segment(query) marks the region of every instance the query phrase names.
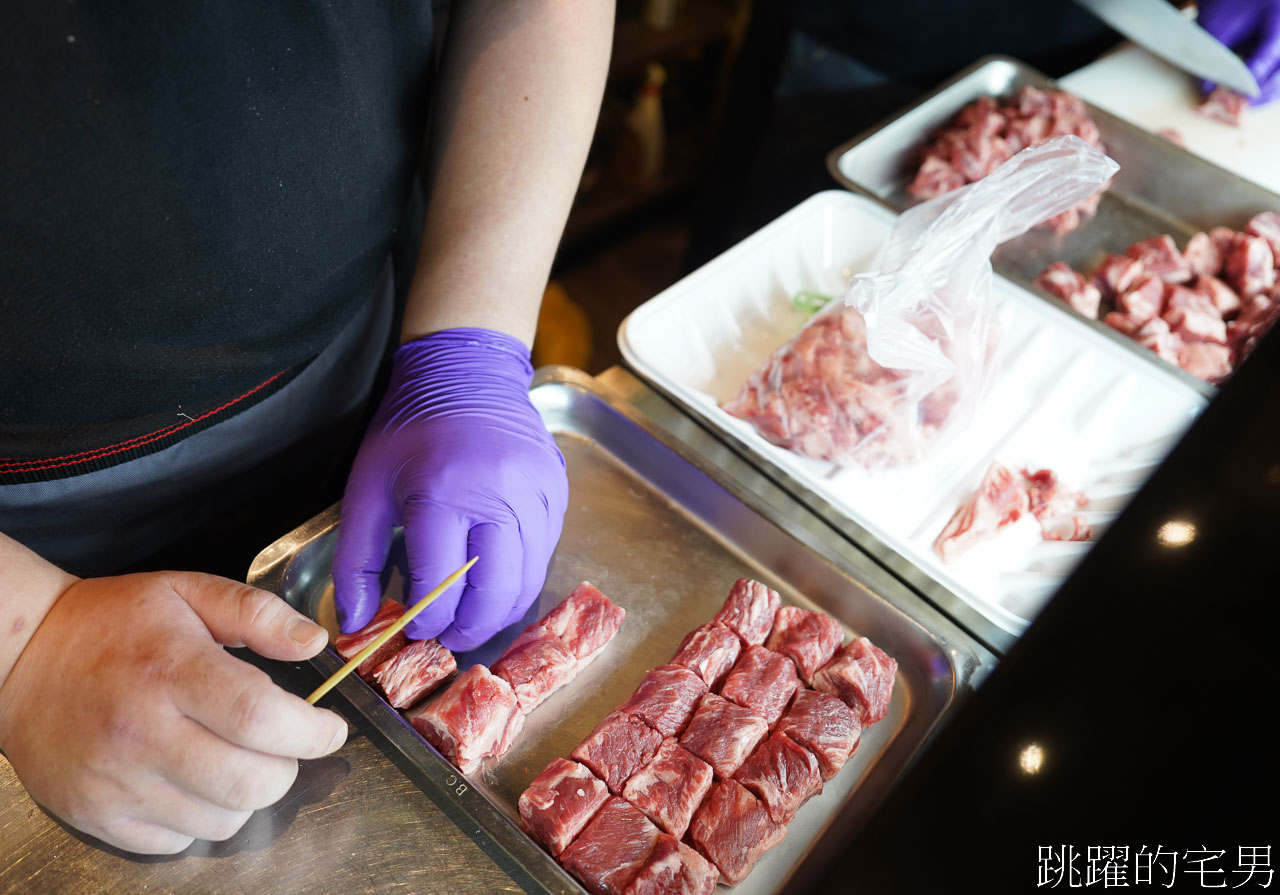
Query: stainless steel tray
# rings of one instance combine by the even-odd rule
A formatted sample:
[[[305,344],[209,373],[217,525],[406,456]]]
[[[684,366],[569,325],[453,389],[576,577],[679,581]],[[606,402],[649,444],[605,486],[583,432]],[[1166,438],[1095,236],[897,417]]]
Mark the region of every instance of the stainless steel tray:
[[[527,876],[520,881],[530,892],[580,892],[579,886],[516,825],[516,798],[551,758],[566,755],[604,715],[627,697],[647,668],[669,660],[684,633],[713,616],[736,577],[754,576],[778,588],[787,603],[821,608],[898,657],[900,674],[888,718],[869,729],[858,752],[821,795],[799,812],[784,843],[769,853],[737,891],[748,893],[780,892],[821,862],[825,852],[863,823],[957,701],[994,667],[994,656],[815,516],[737,457],[720,453],[715,467],[650,423],[586,375],[563,367],[540,371],[530,395],[566,456],[571,498],[562,538],[534,615],[546,612],[581,579],[589,579],[628,611],[617,640],[567,688],[555,694],[529,716],[523,733],[509,754],[471,778],[462,777],[363,681],[351,676],[337,690],[393,744],[407,772],[420,786],[458,806],[468,834],[503,854]],[[271,590],[333,629],[332,590],[328,569],[336,532],[337,510],[333,507],[261,552],[250,570],[249,582]],[[522,621],[479,650],[458,657],[460,668],[492,660],[524,625]],[[324,675],[340,666],[335,652],[327,649],[311,662]],[[386,593],[401,597],[401,576],[391,574]]]
[[[1135,241],[1168,232],[1181,241],[1195,232],[1219,225],[1241,228],[1254,213],[1280,209],[1279,196],[1103,109],[1085,103],[1108,153],[1121,167],[1094,217],[1066,237],[1035,230],[998,248],[991,258],[996,272],[1033,291],[1063,312],[1088,320],[1033,284],[1034,278],[1053,261],[1062,261],[1079,270],[1090,270],[1107,252],[1120,253]],[[983,95],[1009,96],[1025,85],[1058,89],[1053,80],[1015,59],[987,56],[894,117],[829,152],[827,169],[842,184],[899,212],[914,203],[905,191],[918,165],[922,148],[932,135],[968,103]],[[1217,389],[1158,358],[1100,321],[1086,321],[1142,358],[1210,395]]]

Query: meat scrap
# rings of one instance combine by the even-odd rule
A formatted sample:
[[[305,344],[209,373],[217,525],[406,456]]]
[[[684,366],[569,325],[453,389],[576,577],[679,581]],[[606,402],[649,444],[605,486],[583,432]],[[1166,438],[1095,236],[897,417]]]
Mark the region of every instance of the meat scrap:
[[[695,673],[680,665],[665,665],[649,670],[632,695],[619,709],[640,719],[665,737],[675,736],[683,730],[693,713],[696,704],[708,688],[705,682]]]
[[[1054,471],[1043,469],[1033,472],[1024,469],[1022,473],[1028,492],[1030,510],[1041,526],[1042,536],[1045,540],[1068,541],[1090,540],[1093,532],[1086,518],[1075,514],[1075,510],[1087,506],[1089,501],[1084,492],[1071,490],[1062,485]]]
[[[714,622],[703,625],[686,635],[670,663],[683,666],[698,674],[710,689],[718,690],[729,671],[736,662],[742,648],[741,642],[736,634],[723,624]]]
[[[1080,313],[1096,320],[1101,299],[1101,291],[1097,286],[1062,262],[1054,262],[1035,279],[1035,284],[1063,300]]]
[[[463,673],[435,700],[407,713],[406,718],[418,731],[465,775],[473,774],[484,759],[504,754],[523,727],[523,720],[514,691],[507,682],[494,675],[484,665],[476,665]]]
[[[552,855],[559,855],[580,832],[609,797],[607,786],[580,763],[555,757],[519,796],[517,805],[522,828],[548,849]]]
[[[801,684],[793,661],[762,646],[751,646],[742,655],[722,686],[720,695],[752,711],[772,727],[780,717]]]
[[[864,729],[884,718],[891,700],[898,663],[865,637],[858,637],[848,644],[815,676],[814,689],[837,696],[853,711]]]
[[[621,794],[665,832],[676,837],[683,837],[694,812],[711,787],[714,776],[711,766],[678,744],[674,738],[665,740],[651,761],[630,777]]]
[[[798,692],[790,708],[778,724],[775,734],[783,734],[812,753],[818,762],[823,780],[831,780],[856,750],[860,741],[861,725],[856,714],[841,700],[832,694],[804,688]]]
[[[614,710],[571,753],[571,757],[583,764],[604,781],[613,795],[620,795],[628,779],[652,759],[663,741],[662,735],[634,716]]]
[[[1000,462],[993,461],[972,497],[958,508],[934,541],[933,548],[944,562],[951,562],[976,544],[994,537],[999,531],[1022,517],[1030,508],[1026,489],[1020,475]]]
[[[837,621],[825,613],[787,605],[779,609],[775,619],[774,627],[765,645],[768,649],[792,659],[803,683],[809,685],[815,672],[831,658],[844,640],[843,630]]]
[[[412,642],[376,668],[372,678],[393,708],[402,709],[408,707],[433,692],[446,680],[457,672],[457,663],[453,653],[434,639]]]
[[[702,698],[679,742],[687,750],[711,765],[718,779],[729,779],[755,747],[768,734],[769,724],[750,710],[715,694],[709,693]]]
[[[579,880],[592,895],[620,895],[639,872],[658,842],[661,833],[640,811],[621,798],[610,797],[582,832],[560,855],[561,864]]]
[[[716,784],[690,823],[689,838],[697,849],[717,867],[726,882],[736,884],[745,878],[762,855],[785,838],[786,826],[771,820],[766,807],[741,784],[732,779]]]
[[[353,633],[336,635],[333,642],[334,648],[343,659],[349,661],[393,624],[405,612],[405,607],[396,601],[389,599],[384,599],[374,617],[366,626]],[[385,662],[406,647],[410,641],[402,630],[357,667],[356,672],[363,680],[372,681],[374,672]]]
[[[647,860],[625,891],[623,895],[712,895],[718,883],[719,872],[715,866],[695,850],[667,834],[662,834]]]
[[[730,628],[747,646],[763,644],[773,627],[776,614],[781,603],[781,597],[776,591],[757,581],[743,578],[735,582],[720,612],[714,617],[714,621]]]
[[[1248,99],[1243,95],[1222,85],[1217,85],[1207,94],[1195,108],[1198,113],[1213,120],[1233,126],[1240,126],[1243,120],[1244,112],[1248,104]]]
[[[775,733],[757,747],[735,774],[734,778],[755,795],[765,805],[771,819],[778,823],[788,823],[808,800],[822,791],[823,780],[817,759],[812,753],[781,733]]]

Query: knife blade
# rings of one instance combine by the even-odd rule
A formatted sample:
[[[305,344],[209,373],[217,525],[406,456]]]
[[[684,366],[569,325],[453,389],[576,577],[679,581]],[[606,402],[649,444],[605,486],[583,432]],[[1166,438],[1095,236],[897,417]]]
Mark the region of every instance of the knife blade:
[[[1243,61],[1236,53],[1165,0],[1075,0],[1082,6],[1132,41],[1190,74],[1218,83],[1251,97],[1259,94],[1258,83]]]

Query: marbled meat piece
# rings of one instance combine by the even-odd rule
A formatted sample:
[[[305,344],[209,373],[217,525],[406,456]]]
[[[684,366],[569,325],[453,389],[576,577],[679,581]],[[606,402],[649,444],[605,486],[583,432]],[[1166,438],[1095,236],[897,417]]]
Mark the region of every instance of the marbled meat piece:
[[[1227,256],[1223,271],[1224,278],[1244,298],[1269,291],[1276,284],[1275,260],[1267,241],[1259,237],[1245,234],[1238,238],[1234,247]]]
[[[398,709],[409,707],[432,692],[457,671],[456,659],[451,651],[433,639],[414,641],[379,666],[373,673],[373,680],[382,691],[391,706]]]
[[[711,787],[714,774],[710,765],[684,748],[673,738],[667,738],[650,762],[630,777],[622,792],[623,797],[638,808],[663,831],[677,837],[682,837],[694,812]]]
[[[1096,285],[1063,262],[1054,262],[1036,277],[1035,284],[1064,301],[1078,312],[1092,319],[1097,319],[1101,298],[1101,291]],[[1074,224],[1061,232],[1069,232],[1074,228]],[[1049,227],[1057,232],[1056,227]]]
[[[748,646],[763,644],[772,629],[777,611],[781,603],[780,594],[758,581],[742,578],[735,582],[722,608],[713,620],[729,628]]]
[[[1129,290],[1137,280],[1145,271],[1140,261],[1121,255],[1108,255],[1095,271],[1093,279],[1105,298],[1112,299]]]
[[[813,674],[830,660],[843,641],[843,630],[837,621],[825,613],[792,606],[783,606],[777,612],[773,629],[765,644],[766,648],[791,659],[794,663],[802,681],[807,685],[811,682]]]
[[[1233,126],[1240,126],[1248,101],[1245,96],[1223,85],[1217,85],[1207,94],[1195,108],[1198,113],[1213,120]]]
[[[1143,273],[1133,282],[1128,290],[1117,294],[1116,305],[1118,310],[1139,325],[1159,315],[1163,306],[1166,284],[1158,276]]]
[[[1216,275],[1220,270],[1224,262],[1224,257],[1217,244],[1207,233],[1197,232],[1189,238],[1183,250],[1183,256],[1192,272],[1195,276]]]
[[[783,734],[775,733],[757,747],[735,774],[734,778],[755,795],[765,805],[771,819],[778,823],[788,823],[808,800],[822,791],[823,780],[816,756]]]
[[[607,645],[617,632],[625,616],[625,610],[613,603],[598,589],[584,580],[563,601],[544,616],[536,625],[552,632],[560,639],[565,648],[577,658],[579,669],[591,662]]]
[[[1171,286],[1166,294],[1166,302],[1162,318],[1168,323],[1170,330],[1178,334],[1185,341],[1211,341],[1225,344],[1226,338],[1225,323],[1211,300],[1197,291],[1181,286]]]
[[[333,642],[334,648],[344,660],[349,661],[393,624],[405,612],[405,607],[397,601],[384,599],[373,619],[364,627],[354,633],[337,635]],[[402,630],[394,636],[356,668],[356,673],[365,681],[372,681],[374,672],[386,661],[406,647],[411,642]]]
[[[664,665],[649,670],[630,698],[618,709],[639,718],[665,737],[675,736],[684,729],[698,701],[708,690],[707,684],[694,672],[680,665]]]
[[[860,741],[861,725],[856,714],[841,700],[832,694],[804,688],[798,692],[792,704],[775,729],[775,734],[783,734],[811,752],[817,760],[823,780],[831,780],[856,750]]]
[[[1193,290],[1209,299],[1219,314],[1225,318],[1238,313],[1242,307],[1242,301],[1239,295],[1217,277],[1206,274],[1198,276],[1192,287]]]
[[[909,194],[918,199],[929,199],[951,191],[965,185],[966,177],[948,161],[936,154],[930,154],[925,157],[908,189]]]
[[[560,863],[582,883],[592,895],[620,895],[633,880],[656,846],[661,833],[640,811],[621,798],[611,796],[578,836],[560,855]]]
[[[717,778],[724,779],[730,778],[756,746],[768,734],[769,724],[750,710],[713,693],[707,693],[701,700],[679,742],[687,750],[711,765]]]
[[[1246,225],[1245,232],[1250,235],[1263,239],[1268,245],[1274,258],[1280,258],[1280,215],[1273,211],[1266,211],[1253,216]]]
[[[578,660],[555,634],[545,628],[535,628],[520,635],[492,665],[492,672],[507,681],[513,688],[522,712],[527,714],[543,702],[549,695],[575,677],[579,668]]]
[[[726,882],[736,884],[747,876],[763,854],[785,838],[786,826],[771,820],[766,806],[737,781],[727,780],[716,784],[690,823],[689,838],[695,847],[717,867]]]
[[[1087,518],[1076,514],[1077,510],[1088,505],[1090,499],[1081,491],[1076,491],[1063,486],[1055,472],[1049,469],[1042,469],[1034,472],[1024,469],[1023,476],[1027,487],[1030,509],[1040,525],[1043,539],[1053,541],[1083,541],[1092,538],[1092,530]]]
[[[838,651],[834,659],[815,676],[814,688],[820,691],[831,693],[844,701],[855,712],[863,729],[882,719],[887,714],[896,677],[897,662],[865,637],[857,637]]]
[[[1108,326],[1131,338],[1145,322],[1119,311],[1112,311],[1103,316],[1103,322]]]
[[[1186,342],[1178,349],[1177,364],[1192,375],[1215,384],[1226,378],[1232,370],[1231,349],[1226,345],[1209,342]]]
[[[558,856],[581,831],[610,796],[605,784],[580,763],[557,757],[534,779],[518,799],[518,809],[522,828],[545,847],[554,856]]]
[[[1164,234],[1159,236],[1136,242],[1129,246],[1126,253],[1130,257],[1141,261],[1146,272],[1157,276],[1169,283],[1184,283],[1192,277],[1192,271],[1186,260],[1178,249],[1171,236]]]
[[[624,895],[712,895],[718,883],[719,871],[713,864],[693,849],[669,835],[662,834],[647,860],[625,891]]]
[[[721,688],[720,695],[750,710],[763,719],[772,727],[782,715],[795,693],[802,685],[797,673],[795,663],[787,657],[761,646],[751,646],[743,653]]]
[[[464,774],[471,775],[484,759],[504,754],[523,727],[523,720],[514,691],[508,683],[490,672],[485,666],[477,664],[464,672],[435,700],[406,714],[406,719],[434,746]]]
[[[627,713],[615,710],[603,719],[586,739],[571,752],[571,757],[585,765],[604,781],[613,795],[620,795],[628,779],[638,770],[650,761],[662,743],[664,737],[641,720]]]
[[[1004,527],[1017,521],[1029,508],[1027,494],[1020,476],[1014,470],[994,460],[973,495],[959,507],[934,541],[934,550],[944,562],[951,562],[976,544],[994,537]]]
[[[711,622],[694,629],[683,639],[670,664],[685,666],[698,675],[711,690],[718,690],[729,671],[737,660],[742,648],[740,639],[731,629],[717,622]]]
[[[1163,360],[1176,364],[1177,360],[1177,352],[1182,344],[1182,337],[1177,333],[1172,331],[1165,319],[1156,317],[1142,324],[1131,334],[1133,339],[1140,345],[1150,350]]]

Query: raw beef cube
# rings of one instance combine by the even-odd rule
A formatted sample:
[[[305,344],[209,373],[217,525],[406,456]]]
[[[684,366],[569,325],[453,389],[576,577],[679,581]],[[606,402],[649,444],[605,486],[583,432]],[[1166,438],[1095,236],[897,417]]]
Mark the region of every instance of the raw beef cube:
[[[664,740],[662,735],[634,716],[614,710],[572,751],[571,756],[585,765],[604,781],[613,795],[620,795],[627,780],[638,770],[650,761]]]
[[[1015,152],[1043,141],[1048,133],[1049,121],[1047,117],[1039,116],[1032,116],[1012,119],[1007,124],[1004,135],[1006,141]]]
[[[690,826],[689,838],[697,849],[715,865],[726,882],[736,884],[746,877],[763,854],[785,838],[786,826],[772,821],[765,806],[737,781],[728,780],[717,784],[697,812]]]
[[[758,743],[768,734],[769,724],[751,711],[716,694],[708,693],[702,699],[679,742],[686,749],[712,766],[718,779],[729,779]]]
[[[1266,292],[1276,283],[1276,277],[1274,257],[1268,244],[1264,239],[1249,235],[1242,235],[1237,241],[1235,246],[1227,256],[1223,272],[1225,279],[1244,297]]]
[[[936,154],[929,154],[924,159],[913,181],[908,188],[908,192],[912,197],[922,200],[933,198],[951,191],[965,184],[965,177],[951,165],[947,160]]]
[[[718,690],[724,679],[738,658],[742,647],[739,638],[726,626],[713,622],[701,626],[688,634],[683,640],[671,664],[684,666],[694,672],[713,690]]]
[[[696,851],[669,835],[662,834],[646,862],[625,891],[625,895],[712,895],[718,883],[719,871],[714,865]]]
[[[519,797],[518,804],[521,826],[554,855],[559,855],[580,832],[610,796],[605,784],[579,763],[555,757]]]
[[[560,639],[564,647],[577,658],[579,669],[591,662],[605,647],[617,632],[625,616],[625,610],[613,603],[593,585],[584,581],[574,588],[568,597],[544,616],[535,626],[552,632]]]
[[[881,720],[887,713],[896,676],[897,662],[865,637],[858,637],[840,650],[834,659],[815,676],[814,689],[833,694],[842,699],[855,713],[863,728]]]
[[[1139,320],[1126,313],[1115,311],[1111,311],[1104,316],[1103,322],[1110,327],[1130,337],[1143,325],[1144,321]]]
[[[1225,344],[1226,338],[1225,324],[1213,303],[1202,294],[1180,286],[1173,286],[1168,293],[1163,319],[1168,323],[1170,330],[1176,333],[1185,341],[1212,341]],[[1137,337],[1141,339],[1141,331]]]
[[[1153,274],[1141,274],[1130,289],[1118,295],[1116,301],[1117,309],[1135,321],[1144,322],[1159,315],[1162,307],[1165,290],[1165,282]]]
[[[493,665],[491,671],[508,682],[514,690],[522,712],[528,713],[544,701],[549,695],[576,675],[579,666],[576,657],[566,650],[560,638],[545,629],[537,629],[523,634],[514,641]]]
[[[757,747],[735,774],[734,778],[764,803],[771,819],[778,823],[788,823],[803,804],[822,791],[823,781],[817,759],[812,753],[781,733],[775,733]]]
[[[1246,227],[1246,233],[1264,240],[1268,245],[1274,257],[1280,258],[1280,215],[1272,211],[1267,211],[1256,215],[1250,219]]]
[[[961,109],[954,119],[955,126],[988,135],[995,135],[1000,133],[1005,123],[1005,117],[998,111],[995,98],[985,95]]]
[[[620,895],[637,874],[656,846],[660,832],[640,811],[621,798],[610,797],[576,839],[561,854],[560,863],[578,879],[592,895]]]
[[[993,537],[1002,528],[1017,521],[1029,509],[1028,498],[1020,476],[1011,469],[994,460],[973,496],[959,507],[935,540],[933,547],[944,562],[951,562],[975,544]]]
[[[1233,90],[1218,84],[1196,107],[1196,111],[1206,117],[1233,126],[1239,126],[1242,122],[1244,111],[1248,103],[1247,98]]]
[[[1039,223],[1037,229],[1045,230],[1056,235],[1063,235],[1073,232],[1079,225],[1081,221],[1081,214],[1078,207],[1072,207]],[[1096,318],[1096,307],[1092,314],[1078,306],[1077,302],[1085,308],[1089,307],[1090,296],[1087,292],[1081,296],[1068,300],[1071,305],[1084,314]],[[1090,284],[1090,288],[1097,289]]]
[[[791,707],[776,728],[776,734],[784,734],[811,752],[817,759],[823,780],[832,779],[856,749],[860,740],[861,726],[855,713],[836,696],[814,690],[804,689],[797,693]]]
[[[1171,237],[1166,234],[1131,244],[1127,250],[1128,256],[1140,260],[1147,272],[1161,278],[1166,282],[1175,283],[1184,282],[1192,277],[1192,271]]]
[[[698,701],[708,690],[706,683],[695,673],[680,665],[666,665],[649,670],[632,695],[619,709],[639,718],[665,737],[675,736],[684,729]]]
[[[734,584],[720,612],[714,617],[714,621],[724,625],[736,633],[746,646],[763,644],[772,628],[781,599],[777,592],[761,583],[750,579],[742,578]]]
[[[1177,364],[1177,353],[1182,344],[1182,338],[1179,334],[1172,332],[1168,323],[1164,319],[1156,317],[1146,322],[1133,334],[1133,338],[1142,346],[1147,348],[1162,359]]]
[[[1177,359],[1178,365],[1191,374],[1211,383],[1218,383],[1232,371],[1231,356],[1231,349],[1225,345],[1207,342],[1187,342],[1180,347]]]
[[[1094,272],[1093,279],[1107,298],[1114,298],[1130,289],[1136,281],[1145,271],[1140,261],[1121,255],[1108,255]]]
[[[1273,301],[1265,296],[1258,295],[1245,300],[1240,315],[1228,327],[1229,343],[1234,353],[1234,360],[1237,364],[1245,358],[1264,334],[1269,330],[1275,320],[1280,314],[1280,302]]]
[[[1052,98],[1048,92],[1029,85],[1020,89],[1014,100],[1014,107],[1019,115],[1025,117],[1037,115],[1052,115],[1054,110]]]
[[[1060,117],[1083,117],[1087,115],[1087,111],[1082,99],[1066,91],[1057,90],[1048,92],[1051,114]]]
[[[476,665],[462,673],[435,701],[411,711],[405,716],[417,730],[464,774],[473,774],[484,758],[503,755],[523,727],[523,717],[513,690],[507,682],[494,675],[484,665]]]
[[[432,692],[444,681],[457,671],[457,662],[451,651],[444,647],[435,638],[412,642],[378,667],[373,674],[373,679],[382,691],[392,707],[399,709],[406,708]]]
[[[792,606],[779,608],[774,627],[765,645],[770,650],[788,657],[794,662],[804,683],[808,685],[816,671],[828,662],[843,641],[843,630],[835,619],[824,613]]]
[[[633,775],[626,783],[622,795],[664,831],[678,838],[683,835],[694,812],[713,784],[713,771],[711,766],[678,744],[674,738],[666,739],[651,761]]]
[[[349,661],[395,622],[405,612],[405,606],[393,600],[384,599],[373,619],[363,628],[350,634],[340,634],[333,639],[334,648],[343,659]],[[357,667],[356,672],[363,680],[371,681],[374,673],[383,663],[409,645],[409,639],[402,630]]]
[[[726,679],[719,695],[751,710],[772,727],[778,720],[801,684],[792,660],[761,646],[751,646],[743,654]]]
[[[1224,264],[1226,259],[1244,234],[1238,232],[1228,227],[1222,226],[1216,226],[1211,228],[1208,234],[1210,238],[1214,243]],[[1221,269],[1214,274],[1221,276]]]
[[[1226,317],[1234,314],[1241,309],[1242,303],[1239,295],[1222,281],[1211,275],[1202,275],[1197,278],[1192,290],[1207,297],[1221,316]]]
[[[1067,302],[1072,308],[1092,319],[1096,319],[1101,296],[1099,288],[1087,280],[1080,274],[1062,262],[1053,262],[1035,280],[1036,285]]]
[[[1183,256],[1191,270],[1197,276],[1213,276],[1219,272],[1224,262],[1224,258],[1217,245],[1209,235],[1203,232],[1197,232],[1191,236],[1183,250]]]

